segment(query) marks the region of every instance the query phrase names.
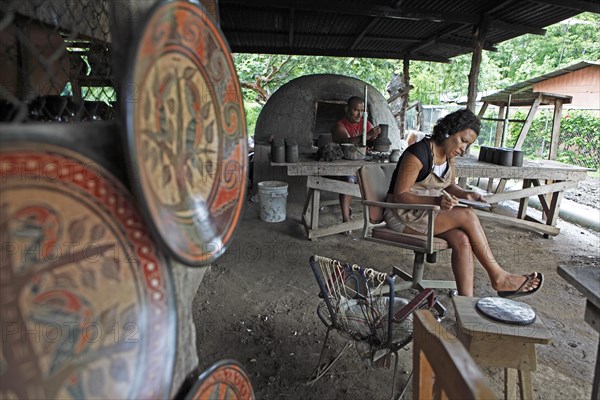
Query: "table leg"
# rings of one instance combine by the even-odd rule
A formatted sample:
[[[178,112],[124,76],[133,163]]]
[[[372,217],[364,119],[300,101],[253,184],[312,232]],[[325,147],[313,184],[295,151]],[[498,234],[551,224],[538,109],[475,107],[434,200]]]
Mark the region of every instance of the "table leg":
[[[519,205],[519,209],[517,214],[517,218],[522,219],[524,219],[527,213],[528,203],[529,197],[520,199]],[[532,181],[528,179],[524,179],[522,188],[525,189],[529,188],[532,184]]]
[[[549,213],[547,219],[547,225],[555,226],[558,218],[560,207],[564,192],[560,191],[561,192],[556,192],[552,193],[551,201],[549,207]]]
[[[489,193],[493,193],[493,190],[494,178],[490,178],[492,177],[488,178],[488,182],[486,191]]]
[[[521,400],[533,400],[532,378],[531,371],[525,370],[518,370],[519,375],[520,389]]]
[[[313,189],[312,198],[312,206],[311,225],[311,229],[317,229],[318,227],[319,216],[320,204],[320,190],[316,189]]]
[[[505,368],[504,386],[505,400],[516,400],[516,390],[517,370],[512,368]]]
[[[498,183],[498,185],[495,192],[497,194],[504,192],[508,179],[505,178],[501,178]]]
[[[313,193],[314,189],[310,188],[307,195],[304,206],[302,216],[303,222],[305,226],[307,229],[311,228],[310,223],[311,225],[312,216],[311,218],[313,208],[314,208],[312,204],[313,197]]]

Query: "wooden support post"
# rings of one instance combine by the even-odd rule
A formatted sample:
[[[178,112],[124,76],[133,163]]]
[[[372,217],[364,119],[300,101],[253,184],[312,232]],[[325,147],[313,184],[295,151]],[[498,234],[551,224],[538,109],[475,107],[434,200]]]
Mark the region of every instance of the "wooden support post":
[[[506,106],[502,104],[499,108],[498,115],[498,120],[496,128],[496,133],[494,146],[496,146],[497,147],[501,145],[502,139],[502,133],[504,129],[504,124],[508,122],[504,120],[505,116]]]
[[[556,160],[558,147],[558,143],[560,132],[560,123],[562,115],[563,99],[555,99],[553,120],[550,149],[548,159],[551,160]]]
[[[320,191],[318,190],[314,190],[312,196],[312,207],[311,224],[311,228],[315,229],[318,228],[318,223],[320,207]]]
[[[517,398],[516,393],[517,395],[517,384],[516,386],[517,378],[517,370],[512,368],[505,368],[504,371],[505,372],[504,377],[505,400],[513,400]]]
[[[484,17],[476,28],[474,38],[474,45],[471,66],[468,78],[468,88],[467,109],[468,109],[474,112],[477,98],[478,88],[478,80],[480,71],[480,67],[482,59],[482,53],[489,24],[488,18]]]
[[[400,139],[404,136],[405,129],[405,125],[406,113],[408,108],[409,96],[410,85],[409,66],[409,59],[405,58],[403,61],[403,72],[402,81],[405,89],[403,93],[402,92],[400,97],[401,101],[401,107],[398,116],[399,129]]]
[[[478,81],[485,38],[489,24],[487,17],[484,17],[480,22],[475,31],[474,38],[474,45],[470,71],[468,78],[468,89],[467,108],[475,113],[475,108],[477,99],[478,87]],[[460,177],[458,180],[458,185],[464,189],[466,186],[466,177]],[[468,148],[465,156],[469,156],[470,152]]]
[[[520,394],[522,400],[533,400],[532,376],[531,371],[525,370],[518,370],[520,387]]]

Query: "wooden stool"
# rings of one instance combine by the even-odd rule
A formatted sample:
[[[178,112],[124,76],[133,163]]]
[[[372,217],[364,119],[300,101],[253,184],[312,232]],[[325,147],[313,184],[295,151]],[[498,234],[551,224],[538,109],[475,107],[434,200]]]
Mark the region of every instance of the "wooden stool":
[[[533,399],[531,371],[537,371],[537,360],[535,344],[549,344],[553,341],[551,334],[538,317],[531,325],[513,325],[494,321],[480,314],[476,309],[476,303],[480,298],[457,296],[453,299],[457,322],[457,336],[467,349],[479,366],[488,366],[501,367],[505,369],[505,399],[516,399],[516,390],[517,372],[520,385],[521,399],[526,400]]]

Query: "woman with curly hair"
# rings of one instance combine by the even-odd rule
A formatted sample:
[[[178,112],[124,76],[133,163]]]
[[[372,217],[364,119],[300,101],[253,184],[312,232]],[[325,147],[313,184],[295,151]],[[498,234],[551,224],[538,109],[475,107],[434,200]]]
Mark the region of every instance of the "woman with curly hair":
[[[440,206],[440,211],[434,211],[434,235],[447,241],[452,251],[451,263],[457,286],[458,294],[473,297],[474,265],[473,252],[485,269],[490,279],[491,284],[501,297],[517,297],[533,294],[542,287],[543,277],[541,273],[534,272],[528,275],[517,275],[509,273],[498,264],[490,250],[489,244],[478,217],[471,208],[457,207],[459,199],[486,202],[479,193],[464,190],[455,184],[455,157],[464,154],[469,146],[474,142],[479,134],[481,124],[477,116],[467,109],[462,109],[449,114],[437,121],[432,135],[408,147],[399,160],[393,174],[387,197],[387,202],[411,204],[427,204]],[[385,209],[384,216],[387,226],[396,231],[410,234],[423,235],[427,234],[427,215],[425,210],[413,210]]]

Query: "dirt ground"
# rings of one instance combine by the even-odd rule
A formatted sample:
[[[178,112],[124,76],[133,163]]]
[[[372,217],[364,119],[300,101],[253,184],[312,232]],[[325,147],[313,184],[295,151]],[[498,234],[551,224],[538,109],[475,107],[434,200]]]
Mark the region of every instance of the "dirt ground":
[[[362,241],[358,230],[350,236],[334,235],[314,241],[307,240],[300,220],[303,196],[289,196],[286,222],[268,223],[259,220],[259,204],[247,201],[242,220],[229,249],[212,267],[205,277],[193,302],[193,309],[197,330],[197,344],[200,363],[198,371],[202,371],[220,359],[235,359],[243,364],[250,376],[257,399],[388,399],[391,393],[392,369],[371,369],[364,367],[354,348],[347,351],[328,375],[311,386],[304,384],[317,364],[326,330],[314,312],[319,302],[317,285],[309,266],[309,256],[316,254],[386,271],[395,265],[408,270],[412,267],[412,252]],[[538,367],[533,376],[534,399],[589,399],[599,336],[582,318],[586,299],[556,273],[558,265],[593,265],[600,268],[600,237],[597,233],[560,220],[561,234],[547,240],[537,233],[488,222],[483,224],[496,258],[505,269],[517,273],[527,273],[536,270],[545,273],[546,283],[539,294],[521,299],[533,307],[554,338],[551,345],[537,345]],[[444,252],[437,263],[426,268],[426,278],[451,279],[449,252]],[[475,274],[475,292],[478,298],[495,295],[481,266],[477,262]],[[405,351],[401,350],[397,386],[406,384],[411,365],[412,348],[410,344]],[[493,390],[502,398],[503,374],[499,368],[482,368]],[[444,290],[437,295],[448,309],[448,317],[441,322],[448,330],[454,331],[455,317],[451,301]],[[331,206],[322,213],[324,222],[340,219],[339,208]],[[362,218],[357,200],[353,205],[356,218]],[[410,387],[404,398],[412,398]],[[510,213],[510,206],[500,208]],[[415,294],[404,293],[405,298]]]

